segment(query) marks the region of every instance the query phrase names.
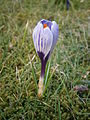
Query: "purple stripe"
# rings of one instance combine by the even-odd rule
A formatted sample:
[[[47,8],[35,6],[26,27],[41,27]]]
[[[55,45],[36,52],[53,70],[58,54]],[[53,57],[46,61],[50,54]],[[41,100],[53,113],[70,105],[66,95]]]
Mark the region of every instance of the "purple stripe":
[[[50,53],[50,51],[44,60],[44,55],[45,57],[44,53],[38,51],[38,53],[37,51],[39,58],[40,56],[41,64],[41,77],[44,77],[46,64],[48,60]]]
[[[41,38],[41,49],[43,49],[43,38]]]
[[[38,41],[38,46],[40,52],[40,32],[39,34]]]

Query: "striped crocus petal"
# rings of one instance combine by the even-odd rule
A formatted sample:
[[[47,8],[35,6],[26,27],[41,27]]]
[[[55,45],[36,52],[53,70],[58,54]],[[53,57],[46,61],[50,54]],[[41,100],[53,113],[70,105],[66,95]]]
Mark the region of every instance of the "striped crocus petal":
[[[38,41],[40,38],[40,31],[44,30],[43,29],[43,27],[41,23],[39,22],[36,26],[33,31],[33,40],[36,52],[40,50],[39,49]]]
[[[59,28],[56,22],[54,21],[52,22],[51,31],[53,35],[53,41],[51,49],[51,54],[53,50],[53,48],[54,48],[56,43],[58,39],[59,33]]]
[[[53,41],[53,35],[49,28],[47,27],[45,28],[44,29],[43,35],[44,41],[43,39],[44,45],[44,49],[42,49],[42,51],[45,55],[44,58],[47,56],[51,49]]]
[[[43,53],[44,57],[43,56],[44,60],[46,56],[47,56],[51,49],[53,41],[53,35],[49,27],[45,27],[44,29],[42,22],[41,24],[40,21],[34,29],[33,34],[33,39],[35,48],[37,53],[41,53],[39,52]]]

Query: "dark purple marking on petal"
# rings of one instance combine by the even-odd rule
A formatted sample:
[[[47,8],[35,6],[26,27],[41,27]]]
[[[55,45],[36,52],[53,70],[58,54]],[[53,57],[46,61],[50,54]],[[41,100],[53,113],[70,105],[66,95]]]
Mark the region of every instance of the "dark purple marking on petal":
[[[41,20],[42,25],[43,24],[47,23],[47,20]]]
[[[45,57],[44,53],[37,51],[39,52],[37,52],[39,57],[41,61],[41,77],[44,77],[46,64],[48,60],[50,53],[50,51],[44,60],[44,55]]]
[[[41,61],[42,61],[44,57],[44,53],[43,53],[39,51],[37,51],[39,57]]]
[[[43,38],[41,38],[41,50],[43,47]]]
[[[51,31],[51,29],[52,23],[48,22],[47,24]]]
[[[46,59],[45,57],[46,64],[49,58],[50,52],[49,52],[46,57]]]
[[[44,60],[44,56],[45,56],[43,52],[41,52],[37,51],[39,57],[41,61],[43,61],[47,62],[48,58],[49,58],[50,52],[49,52],[45,58]]]

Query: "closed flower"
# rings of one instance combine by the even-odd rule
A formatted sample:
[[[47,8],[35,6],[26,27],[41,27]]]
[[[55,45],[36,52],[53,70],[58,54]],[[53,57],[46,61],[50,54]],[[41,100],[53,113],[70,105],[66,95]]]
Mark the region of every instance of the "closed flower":
[[[54,21],[44,20],[44,19],[39,22],[38,23],[34,29],[33,32],[33,40],[36,51],[39,57],[40,57],[42,67],[41,65],[41,74],[39,82],[39,86],[38,95],[41,96],[43,92],[44,87],[43,86],[44,76],[45,72],[45,68],[47,61],[49,58],[51,54],[56,43],[58,38],[59,30],[57,23]]]

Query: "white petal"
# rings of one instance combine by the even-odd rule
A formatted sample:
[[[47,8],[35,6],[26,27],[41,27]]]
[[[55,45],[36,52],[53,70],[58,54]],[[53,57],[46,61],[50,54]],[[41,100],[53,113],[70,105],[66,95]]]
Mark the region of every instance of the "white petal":
[[[43,41],[44,43],[44,47],[42,52],[45,54],[45,58],[50,51],[52,46],[53,40],[53,35],[49,28],[47,26],[45,29],[44,27],[43,39],[44,37]]]

